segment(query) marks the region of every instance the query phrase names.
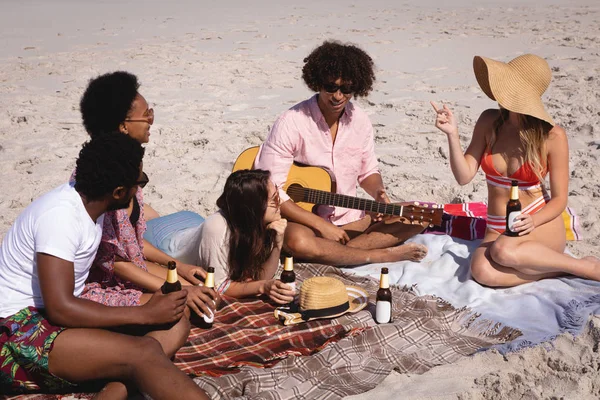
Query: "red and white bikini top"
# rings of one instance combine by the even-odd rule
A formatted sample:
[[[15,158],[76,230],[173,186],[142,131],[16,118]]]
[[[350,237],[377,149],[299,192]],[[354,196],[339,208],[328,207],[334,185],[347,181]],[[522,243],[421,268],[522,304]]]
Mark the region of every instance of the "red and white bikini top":
[[[483,155],[480,163],[482,169],[485,173],[488,184],[504,188],[510,188],[512,179],[518,181],[519,190],[533,190],[541,187],[541,183],[531,167],[528,163],[521,165],[519,169],[509,176],[504,176],[497,171],[493,163],[492,156],[487,148]],[[542,175],[544,178],[547,173],[547,168]]]

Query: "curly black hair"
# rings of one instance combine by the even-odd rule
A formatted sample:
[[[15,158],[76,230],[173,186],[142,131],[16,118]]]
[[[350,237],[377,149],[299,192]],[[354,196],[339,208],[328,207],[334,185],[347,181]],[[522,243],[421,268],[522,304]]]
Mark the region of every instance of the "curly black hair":
[[[144,153],[144,149],[139,142],[126,135],[120,134],[107,134],[94,137],[83,145],[76,163],[76,178],[75,189],[89,200],[97,200],[113,192],[119,185],[129,189],[134,186],[138,180],[140,173],[140,167]]]
[[[302,77],[308,87],[315,92],[321,91],[323,85],[341,78],[342,82],[352,82],[354,96],[367,96],[372,89],[375,79],[373,61],[369,55],[359,48],[353,45],[345,44],[335,41],[326,41],[310,53],[304,60],[305,65],[302,70]]]
[[[102,75],[90,80],[88,85],[80,101],[80,109],[85,129],[91,137],[99,136],[105,133],[117,131],[120,124],[124,122],[136,97],[140,85],[136,76],[130,73],[122,71],[117,71]]]

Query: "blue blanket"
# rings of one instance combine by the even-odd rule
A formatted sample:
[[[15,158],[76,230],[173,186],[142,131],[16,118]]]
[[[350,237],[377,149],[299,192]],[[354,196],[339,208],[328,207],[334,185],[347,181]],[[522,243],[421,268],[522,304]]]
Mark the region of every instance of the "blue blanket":
[[[180,211],[175,213],[163,216],[147,221],[147,229],[143,237],[154,246],[165,253],[187,264],[198,265],[198,253],[200,238],[200,228],[204,218],[198,214],[190,211]]]
[[[430,252],[422,262],[402,262],[366,265],[345,270],[360,275],[369,275],[378,279],[381,267],[385,266],[389,268],[390,283],[405,286],[415,286],[416,293],[435,295],[457,307],[468,306],[483,317],[521,330],[524,334],[512,342],[497,347],[502,353],[536,345],[552,339],[562,333],[568,332],[574,335],[581,333],[590,315],[600,313],[600,282],[571,277],[544,280],[506,289],[492,289],[479,285],[470,277],[470,255],[481,241],[467,241],[444,235],[419,235],[410,240],[428,246]]]

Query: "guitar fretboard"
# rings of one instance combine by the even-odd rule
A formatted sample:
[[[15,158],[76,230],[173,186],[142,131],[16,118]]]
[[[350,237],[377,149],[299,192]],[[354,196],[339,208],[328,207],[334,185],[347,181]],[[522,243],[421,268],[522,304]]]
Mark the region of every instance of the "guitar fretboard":
[[[290,186],[287,191],[290,195],[302,196],[302,201],[314,204],[322,204],[340,207],[360,210],[389,215],[402,216],[404,206],[391,204],[382,203],[371,200],[333,193],[330,192],[296,186]]]

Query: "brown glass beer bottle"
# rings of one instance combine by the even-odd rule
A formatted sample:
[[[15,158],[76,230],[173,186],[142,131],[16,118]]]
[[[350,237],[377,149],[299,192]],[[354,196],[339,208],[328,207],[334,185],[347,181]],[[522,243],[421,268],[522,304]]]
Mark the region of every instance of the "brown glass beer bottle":
[[[506,228],[505,235],[513,237],[519,236],[518,232],[514,231],[515,218],[517,218],[521,213],[521,204],[519,199],[519,195],[518,180],[512,180],[512,184],[510,192],[510,198],[507,204],[506,211]]]
[[[384,267],[381,270],[380,283],[380,287],[377,292],[376,297],[376,311],[375,318],[376,322],[380,324],[387,323],[391,322],[392,310],[392,294],[389,285],[388,268]]]
[[[296,280],[295,273],[293,269],[293,257],[285,257],[284,265],[284,269],[280,277],[281,282],[286,284],[290,286],[295,293],[296,289]],[[291,306],[295,302],[293,301],[288,305]]]
[[[161,286],[161,293],[166,294],[173,292],[178,291],[182,289],[181,284],[178,279],[177,271],[176,266],[176,261],[169,261],[167,265],[168,265],[168,269],[167,276],[165,283]]]

